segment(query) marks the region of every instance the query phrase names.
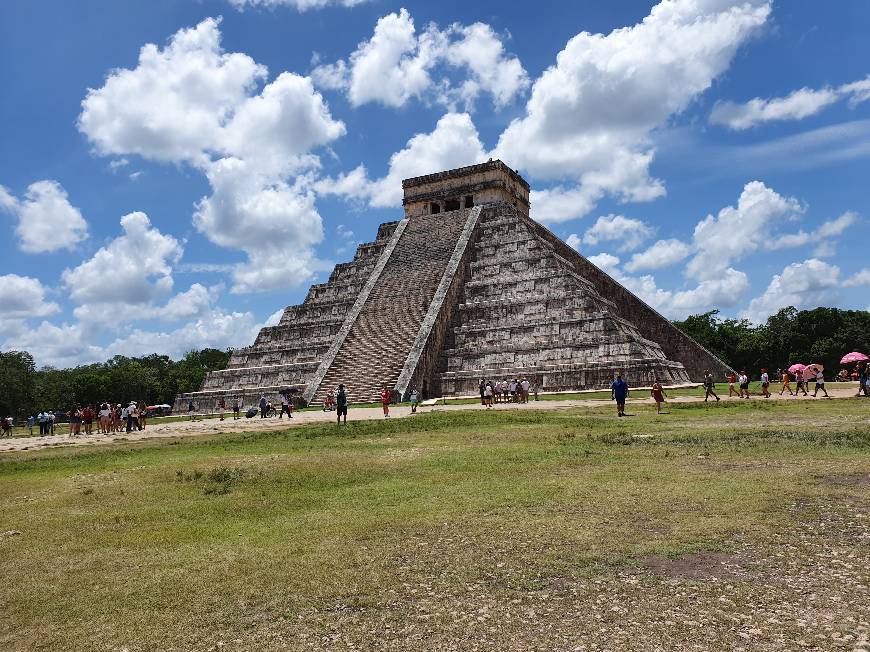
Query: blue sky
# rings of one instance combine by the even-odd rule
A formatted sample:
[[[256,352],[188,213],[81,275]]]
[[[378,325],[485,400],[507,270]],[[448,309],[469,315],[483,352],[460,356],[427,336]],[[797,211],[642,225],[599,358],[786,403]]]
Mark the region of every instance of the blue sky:
[[[0,347],[31,350],[39,364],[67,366],[124,354],[168,353],[176,358],[191,348],[243,346],[285,306],[302,301],[310,283],[325,280],[333,264],[351,258],[357,243],[372,240],[378,223],[400,218],[401,178],[500,157],[532,183],[532,215],[671,319],[716,308],[724,315],[761,320],[785,305],[870,308],[867,224],[870,151],[870,44],[862,28],[870,23],[870,4],[841,0],[819,5],[808,0],[676,0],[672,2],[537,2],[532,12],[527,4],[483,1],[424,3],[371,0],[230,0],[123,2],[21,0],[0,4],[0,143],[0,220],[6,244],[0,275]]]

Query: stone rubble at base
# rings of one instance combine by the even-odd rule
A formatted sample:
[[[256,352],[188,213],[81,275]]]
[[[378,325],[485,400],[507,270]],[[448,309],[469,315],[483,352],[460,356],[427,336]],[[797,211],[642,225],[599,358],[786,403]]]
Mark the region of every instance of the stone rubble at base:
[[[308,403],[319,404],[325,392],[343,382],[353,402],[377,401],[384,385],[404,396],[415,386],[424,397],[475,394],[480,379],[526,378],[542,392],[606,388],[619,371],[635,385],[649,385],[657,375],[666,385],[700,381],[706,368],[720,379],[731,370],[722,362],[529,216],[529,185],[499,160],[486,163],[404,180],[404,220],[380,224],[375,241],[359,245],[352,261],[336,265],[327,282],[311,286],[302,304],[286,308],[277,326],[263,327],[252,346],[234,350],[226,370],[209,372],[200,391],[178,395],[173,411],[183,414],[192,400],[197,412],[213,411],[222,397],[229,407],[236,398],[243,406],[256,405],[262,393],[275,403],[279,390],[292,389]]]

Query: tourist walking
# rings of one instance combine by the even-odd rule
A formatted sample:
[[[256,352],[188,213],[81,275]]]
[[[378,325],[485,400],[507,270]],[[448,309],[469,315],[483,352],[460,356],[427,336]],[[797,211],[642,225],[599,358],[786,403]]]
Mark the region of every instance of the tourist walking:
[[[738,380],[739,382],[739,390],[740,388],[739,397],[742,398],[750,399],[749,390],[749,380],[748,376],[745,371],[746,370],[741,370]]]
[[[789,395],[794,395],[790,387],[790,376],[787,370],[783,370],[781,375],[782,387],[780,393],[781,396],[785,391],[788,391]]]
[[[389,410],[391,395],[390,391],[385,384],[380,394],[380,396],[384,415],[385,419],[390,417]]]
[[[188,414],[190,418],[191,421],[196,421],[195,408],[193,401],[191,399],[188,404]]]
[[[412,388],[409,397],[411,408],[411,413],[416,413],[418,401],[419,397],[416,388]]]
[[[659,378],[656,377],[651,389],[651,395],[654,401],[656,402],[657,414],[662,414],[662,406],[665,401],[666,397],[664,390]]]
[[[712,373],[708,370],[704,372],[704,377],[705,397],[704,401],[707,402],[709,397],[712,396],[716,399],[717,402],[721,400],[715,392],[715,382]]]
[[[237,396],[236,398],[233,399],[233,403],[232,407],[233,411],[233,419],[236,420],[240,419],[240,402]]]
[[[266,398],[265,394],[261,394],[259,401],[259,405],[261,418],[266,418],[269,408],[269,403]]]
[[[337,421],[340,425],[342,421],[342,417],[344,417],[344,423],[346,424],[348,409],[348,397],[344,385],[340,384],[336,393],[336,403]]]
[[[491,382],[487,382],[484,387],[484,404],[488,410],[493,408],[493,396],[494,390]]]
[[[771,395],[769,391],[769,387],[770,383],[769,376],[766,368],[761,368],[761,376],[762,394],[765,398],[769,398]]]
[[[140,431],[144,431],[146,427],[147,407],[144,401],[140,401],[137,408],[138,414],[138,428]]]
[[[82,415],[79,406],[74,406],[68,413],[70,428],[69,436],[79,436],[81,431],[81,427]]]
[[[623,379],[621,374],[617,374],[616,378],[611,384],[611,400],[615,400],[618,411],[618,417],[625,417],[625,405],[627,397],[629,393],[629,387],[627,382]]]
[[[479,386],[479,391],[481,403],[482,406],[487,406],[486,393],[486,383],[484,379],[480,379]]]
[[[808,396],[807,387],[807,382],[804,378],[800,370],[796,375],[796,387],[794,395],[797,396],[799,392],[803,392],[803,396]]]
[[[34,435],[33,434],[33,428],[36,422],[35,416],[31,415],[30,415],[27,420],[29,431],[30,436]]]
[[[522,402],[527,403],[528,401],[530,385],[529,381],[527,379],[523,379],[520,384],[522,391]]]
[[[280,392],[281,402],[281,410],[279,418],[283,418],[285,411],[289,418],[293,418],[292,411],[292,403],[291,403],[287,392]]]
[[[825,383],[823,370],[819,369],[815,377],[815,387],[813,397],[816,397],[819,390],[821,390],[826,398],[830,398],[825,388]]]
[[[735,395],[739,395],[736,386],[737,377],[733,371],[728,373],[727,379],[729,390],[729,398]]]
[[[93,409],[91,405],[87,405],[82,411],[82,418],[84,429],[85,435],[92,435],[92,428],[95,414]]]

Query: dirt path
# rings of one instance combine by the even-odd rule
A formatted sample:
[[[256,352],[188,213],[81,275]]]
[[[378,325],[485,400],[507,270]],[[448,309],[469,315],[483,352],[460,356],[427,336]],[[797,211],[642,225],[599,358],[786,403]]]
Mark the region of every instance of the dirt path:
[[[46,436],[20,437],[0,440],[0,452],[35,450],[61,446],[90,446],[121,442],[131,442],[154,439],[244,432],[282,430],[290,427],[308,424],[334,421],[336,415],[332,412],[312,411],[296,412],[293,419],[261,418],[233,420],[231,416],[223,421],[213,418],[194,421],[150,422],[145,431],[73,437],[65,434]],[[495,404],[493,410],[549,410],[612,405],[610,401],[599,399],[567,399],[562,400],[530,402],[526,404]],[[350,407],[349,420],[353,421],[383,419],[381,408],[356,408]],[[425,406],[419,408],[417,412],[466,410],[483,409],[478,404]],[[831,398],[847,398],[855,395],[854,388],[829,389]],[[392,418],[403,418],[411,416],[410,408],[405,406],[392,406],[391,411]],[[696,396],[679,396],[667,400],[671,403],[692,403],[703,402],[703,398]],[[769,401],[790,400],[825,400],[820,398],[797,398],[774,394]],[[652,404],[652,400],[644,394],[644,398],[629,398],[628,405]],[[766,400],[758,395],[748,400]]]

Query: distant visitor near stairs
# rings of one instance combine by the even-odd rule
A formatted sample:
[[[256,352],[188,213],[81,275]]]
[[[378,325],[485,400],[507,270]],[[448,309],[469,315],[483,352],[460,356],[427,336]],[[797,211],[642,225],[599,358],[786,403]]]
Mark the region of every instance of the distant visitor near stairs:
[[[312,285],[303,303],[286,308],[277,326],[263,327],[252,346],[235,350],[225,370],[208,372],[200,391],[177,396],[174,411],[183,413],[192,400],[200,411],[214,410],[221,399],[254,405],[261,395],[293,390],[309,404],[321,404],[326,392],[343,382],[353,402],[377,401],[385,385],[404,400],[413,387],[424,397],[477,394],[480,378],[526,378],[542,392],[608,388],[618,372],[637,386],[660,378],[665,385],[703,380],[705,369],[724,377],[730,370],[728,366],[529,216],[529,183],[499,160],[404,180],[404,219],[380,224],[375,241],[359,245],[352,261],[336,265],[327,283]]]

